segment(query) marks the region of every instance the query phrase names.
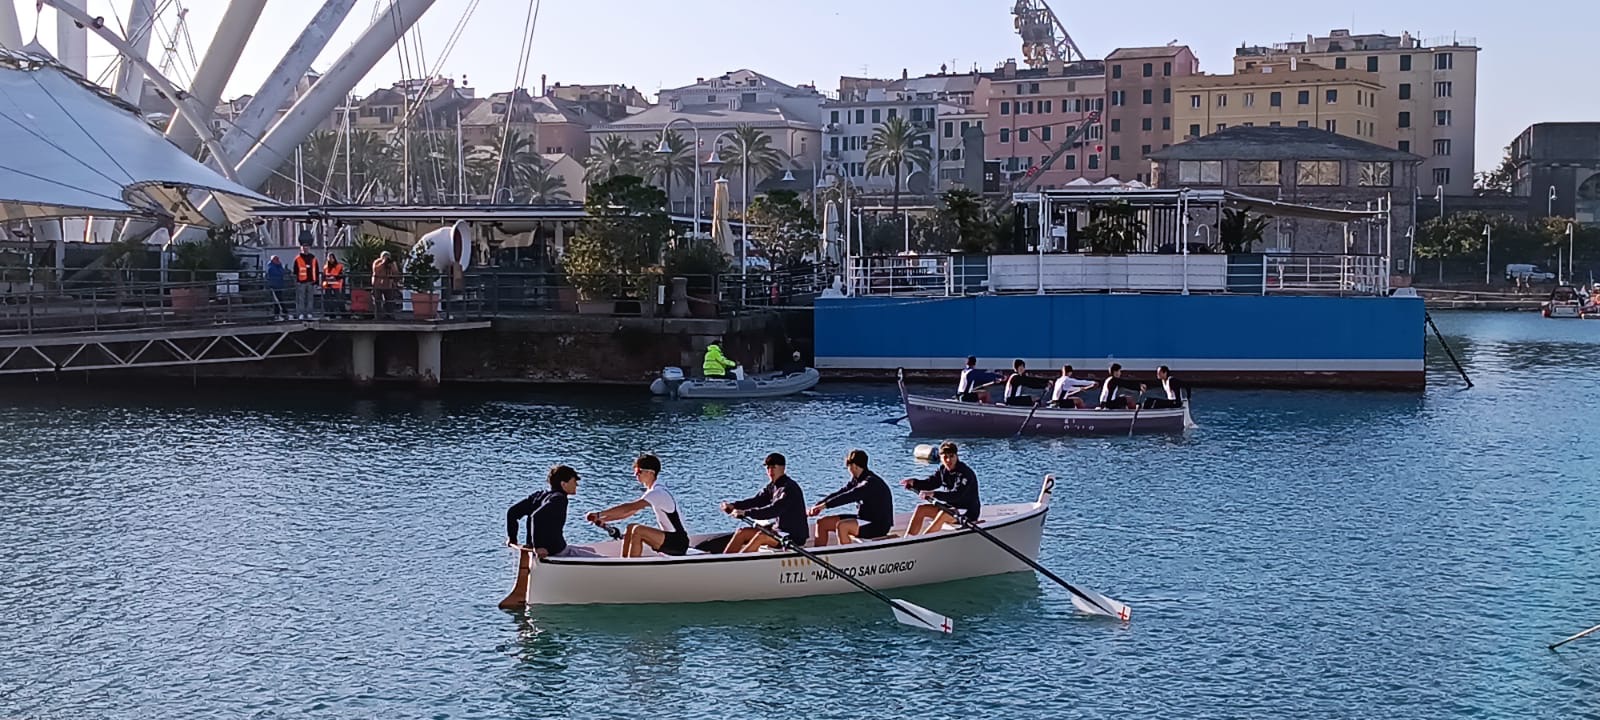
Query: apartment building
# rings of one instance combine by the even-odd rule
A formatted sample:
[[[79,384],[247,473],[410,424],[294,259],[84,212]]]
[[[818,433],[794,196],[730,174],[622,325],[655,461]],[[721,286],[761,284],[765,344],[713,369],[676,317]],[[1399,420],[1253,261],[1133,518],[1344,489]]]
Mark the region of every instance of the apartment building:
[[[1473,188],[1477,61],[1479,50],[1474,39],[1454,37],[1422,39],[1407,32],[1397,36],[1378,34],[1352,35],[1349,30],[1334,30],[1326,37],[1308,36],[1306,40],[1265,46],[1240,47],[1233,58],[1236,72],[1269,63],[1280,63],[1292,57],[1336,70],[1350,69],[1374,74],[1394,104],[1391,119],[1395,149],[1424,156],[1420,183],[1427,186],[1444,186],[1446,194],[1470,194]]]
[[[1104,123],[1090,121],[1106,110],[1107,65],[1097,60],[1072,63],[1052,62],[1041,68],[1019,69],[1012,59],[985,76],[988,83],[987,122],[985,129],[985,153],[989,161],[998,163],[1000,190],[1032,174],[1032,189],[1059,188],[1080,177],[1099,181],[1111,172],[1099,147],[1105,140]],[[1057,160],[1044,169],[1045,162],[1082,126],[1083,131]]]
[[[1174,137],[1174,82],[1199,73],[1199,61],[1187,46],[1172,44],[1158,47],[1121,48],[1112,52],[1105,61],[1106,110],[1102,121],[1105,125],[1104,144],[1106,156],[1103,161],[1110,176],[1125,181],[1151,182],[1147,156],[1152,152],[1170,146]]]
[[[1287,62],[1259,64],[1230,75],[1196,75],[1179,79],[1174,86],[1177,98],[1172,143],[1184,142],[1232,127],[1245,126],[1315,128],[1392,148],[1396,145],[1392,98],[1371,72],[1329,69],[1291,58]]]
[[[823,165],[833,168],[867,194],[890,193],[894,187],[894,177],[869,174],[866,169],[868,145],[875,130],[890,119],[901,117],[923,132],[921,144],[928,148],[934,161],[929,173],[907,169],[902,175],[901,192],[931,198],[949,189],[967,186],[968,153],[962,141],[968,128],[976,127],[981,131],[985,113],[974,106],[975,99],[987,94],[987,79],[975,73],[958,75],[941,74],[910,79],[904,72],[899,80],[841,77],[838,98],[822,105],[824,138]],[[982,157],[971,159],[981,165]]]
[[[502,130],[508,129],[534,140],[536,152],[543,154],[567,154],[580,161],[587,157],[590,142],[588,132],[594,125],[604,123],[603,119],[593,116],[584,105],[550,96],[535,97],[520,87],[517,91],[494,93],[473,103],[462,118],[462,134],[464,142],[470,146],[488,143],[497,138]]]
[[[821,107],[826,98],[811,85],[792,86],[755,71],[743,69],[711,78],[698,78],[693,85],[660,90],[657,105],[612,123],[593,126],[589,131],[591,147],[606,135],[617,134],[650,151],[664,128],[671,124],[673,131],[692,141],[697,131],[701,141],[700,156],[704,160],[721,134],[748,124],[772,137],[771,146],[790,155],[797,179],[804,169],[815,168],[821,153]],[[691,212],[695,183],[672,182],[669,201],[675,212]],[[703,166],[700,180],[702,213],[709,214],[716,169]],[[753,191],[766,178],[750,178]],[[741,202],[736,196],[733,203],[736,208]]]
[[[1600,226],[1600,122],[1535,123],[1522,133],[1507,147],[1516,170],[1512,191],[1513,196],[1527,199],[1529,218],[1553,216],[1574,218],[1580,223]]]

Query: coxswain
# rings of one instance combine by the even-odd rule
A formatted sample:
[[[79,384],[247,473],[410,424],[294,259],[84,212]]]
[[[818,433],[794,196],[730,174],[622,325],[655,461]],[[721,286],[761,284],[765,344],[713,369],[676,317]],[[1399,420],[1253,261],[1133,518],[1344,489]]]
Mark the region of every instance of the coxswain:
[[[551,557],[599,556],[591,550],[567,545],[563,533],[568,507],[568,498],[577,492],[579,474],[568,465],[557,465],[550,470],[547,477],[549,489],[536,492],[511,506],[506,513],[506,529],[509,545],[515,546],[518,522],[527,517],[524,547],[533,549],[540,559]]]
[[[1143,409],[1175,409],[1183,407],[1184,403],[1183,398],[1192,394],[1187,384],[1173,377],[1168,366],[1164,365],[1158,367],[1156,375],[1165,397],[1161,398],[1147,398],[1143,405]]]
[[[639,499],[587,514],[585,519],[596,524],[625,520],[648,507],[654,509],[658,526],[653,528],[642,524],[629,524],[624,534],[622,558],[640,557],[645,546],[664,555],[680,556],[687,553],[689,541],[688,534],[681,519],[675,499],[660,480],[661,464],[659,458],[652,454],[643,454],[633,463],[633,474],[646,491]]]
[[[936,500],[954,508],[961,518],[973,522],[978,521],[981,509],[976,475],[969,466],[959,460],[957,447],[954,442],[945,441],[939,447],[940,466],[926,479],[907,478],[901,483],[904,487],[921,493],[924,500]],[[907,529],[908,536],[935,532],[958,524],[956,519],[937,505],[923,504],[917,507]],[[924,522],[929,523],[925,531],[921,528]]]
[[[1103,383],[1099,403],[1099,407],[1103,409],[1135,409],[1137,404],[1134,398],[1120,395],[1119,391],[1137,392],[1142,393],[1147,389],[1146,385],[1122,378],[1122,366],[1118,363],[1112,363],[1109,368],[1107,377]]]
[[[827,496],[811,507],[807,514],[813,517],[820,515],[824,510],[854,503],[858,505],[856,514],[845,514],[822,517],[817,522],[817,546],[827,546],[830,533],[837,531],[840,545],[849,544],[856,538],[867,540],[887,537],[893,526],[893,502],[891,490],[884,480],[868,468],[868,455],[864,450],[854,449],[847,454],[844,464],[851,478],[844,487]]]
[[[725,379],[729,371],[735,368],[737,364],[725,357],[722,350],[720,340],[715,340],[707,346],[702,367],[704,377],[708,379]]]
[[[783,455],[775,452],[767,455],[763,463],[769,482],[756,495],[744,500],[721,503],[721,509],[734,517],[755,520],[776,520],[776,532],[795,545],[804,546],[809,539],[809,523],[802,489],[786,473],[786,460]],[[753,552],[763,547],[780,545],[779,541],[755,528],[745,527],[737,530],[730,539],[724,553]]]
[[[1073,377],[1073,367],[1069,364],[1063,366],[1061,376],[1055,381],[1052,392],[1050,406],[1054,408],[1084,408],[1086,403],[1076,395],[1094,387],[1096,383],[1092,381]]]

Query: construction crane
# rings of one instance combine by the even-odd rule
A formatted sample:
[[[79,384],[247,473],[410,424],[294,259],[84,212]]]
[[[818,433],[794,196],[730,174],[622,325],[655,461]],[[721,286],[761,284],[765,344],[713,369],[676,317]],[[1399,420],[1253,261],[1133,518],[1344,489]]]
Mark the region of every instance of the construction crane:
[[[1025,192],[1037,181],[1038,177],[1051,168],[1060,157],[1070,150],[1082,144],[1082,140],[1092,126],[1100,121],[1100,111],[1090,111],[1078,125],[1068,129],[1061,142],[1051,154],[1041,159],[1039,163],[1031,167],[1019,177],[1012,180],[996,199],[995,212],[1004,211],[1010,204],[1015,194]]]
[[[1045,67],[1052,61],[1071,62],[1087,59],[1073,40],[1061,21],[1044,0],[1017,0],[1013,8],[1014,26],[1023,43],[1023,56],[1027,65],[1033,68]]]

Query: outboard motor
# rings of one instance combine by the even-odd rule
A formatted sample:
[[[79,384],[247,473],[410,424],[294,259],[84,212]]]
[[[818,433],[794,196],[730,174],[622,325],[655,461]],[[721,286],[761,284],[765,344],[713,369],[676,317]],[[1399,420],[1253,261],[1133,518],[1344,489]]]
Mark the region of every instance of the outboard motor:
[[[651,389],[654,394],[676,397],[680,386],[686,378],[682,368],[670,366],[663,369],[659,378],[652,382]]]

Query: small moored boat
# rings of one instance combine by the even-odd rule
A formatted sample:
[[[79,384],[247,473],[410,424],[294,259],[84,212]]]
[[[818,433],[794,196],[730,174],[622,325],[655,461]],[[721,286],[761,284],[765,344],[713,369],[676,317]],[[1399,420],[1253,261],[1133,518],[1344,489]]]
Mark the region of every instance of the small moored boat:
[[[756,399],[781,397],[795,394],[813,388],[820,380],[820,373],[815,368],[805,368],[802,372],[754,378],[745,376],[741,371],[726,379],[687,378],[680,368],[668,367],[650,384],[651,393],[689,399]]]
[[[913,434],[929,436],[1007,437],[1015,435],[1057,436],[1125,434],[1132,433],[1176,433],[1194,427],[1187,400],[1181,408],[1128,410],[1110,409],[1060,409],[1040,407],[998,405],[913,395],[908,392],[902,379],[899,384],[907,419]]]
[[[855,592],[857,587],[790,549],[738,554],[699,554],[620,558],[621,542],[613,541],[584,546],[602,557],[547,558],[540,561],[528,548],[520,548],[516,584],[503,605],[688,603],[789,598]],[[889,538],[807,549],[828,564],[878,590],[1032,570],[1028,566],[970,528],[912,536],[903,535],[912,513],[897,514],[895,529]],[[1046,476],[1035,503],[984,505],[979,526],[1029,558],[1036,560],[1054,483],[1054,477]],[[691,536],[691,546],[712,539],[713,535]]]
[[[1555,288],[1547,301],[1543,303],[1542,313],[1545,318],[1573,319],[1581,318],[1582,314],[1584,303],[1577,289],[1568,285],[1562,285]]]

